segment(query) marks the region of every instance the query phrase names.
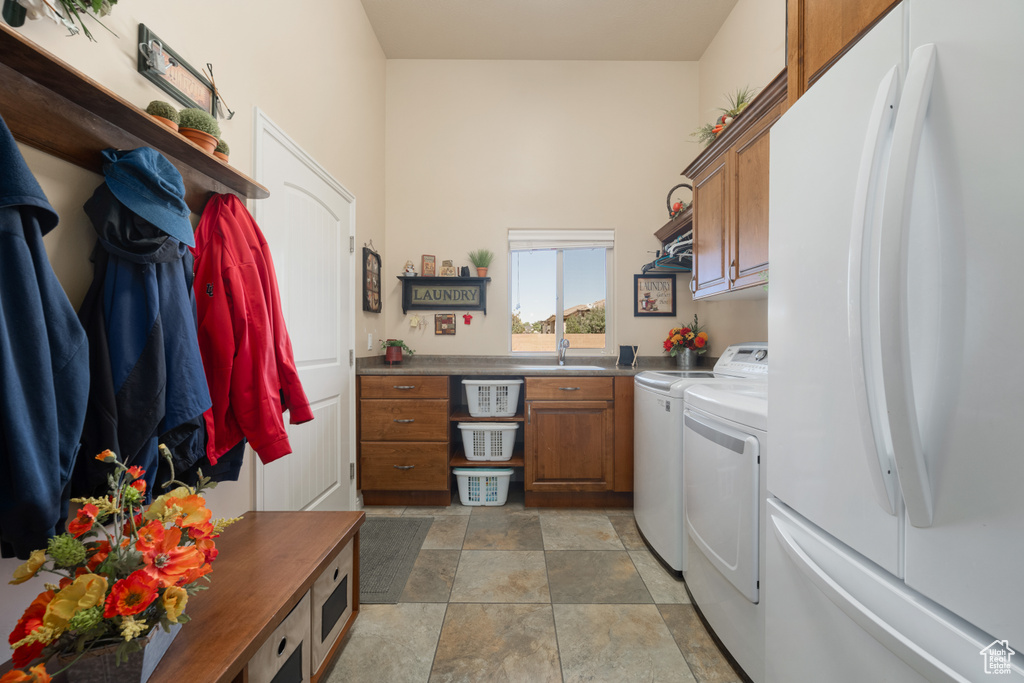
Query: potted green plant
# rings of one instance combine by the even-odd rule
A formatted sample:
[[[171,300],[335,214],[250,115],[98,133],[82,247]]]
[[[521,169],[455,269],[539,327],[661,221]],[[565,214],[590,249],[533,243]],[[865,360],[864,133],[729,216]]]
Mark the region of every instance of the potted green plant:
[[[415,351],[406,345],[403,340],[391,339],[381,340],[381,347],[385,352],[385,362],[392,364],[396,362],[402,362],[403,358],[403,351],[407,352],[409,356],[414,355]]]
[[[208,153],[212,153],[216,149],[221,131],[216,119],[209,113],[201,109],[195,108],[184,108],[179,113],[179,133],[203,149]]]
[[[150,102],[146,109],[146,113],[162,124],[174,131],[177,132],[179,128],[179,115],[177,109],[170,104],[164,101],[155,100]]]
[[[213,153],[215,156],[226,162],[229,160],[230,149],[228,144],[223,139],[219,139],[216,147]]]
[[[492,251],[485,249],[478,249],[469,253],[468,257],[472,264],[476,267],[477,273],[479,277],[486,277],[488,268],[494,256]]]

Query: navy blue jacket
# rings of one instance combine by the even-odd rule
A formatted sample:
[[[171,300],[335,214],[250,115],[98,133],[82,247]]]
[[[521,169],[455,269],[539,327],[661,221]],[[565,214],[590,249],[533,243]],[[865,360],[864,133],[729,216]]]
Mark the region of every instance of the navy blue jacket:
[[[89,381],[87,337],[48,260],[41,237],[55,227],[59,219],[26,164],[5,123],[0,118],[0,555],[26,559],[32,550],[45,547],[48,538],[61,531],[68,506],[67,486],[78,448],[85,413]]]
[[[83,457],[77,460],[71,490],[77,496],[103,495],[112,467],[95,460],[94,455],[109,447],[125,464],[144,467],[150,493],[167,479],[159,474],[158,443],[166,443],[175,459],[175,469],[181,473],[206,454],[203,414],[211,405],[197,337],[192,279],[193,259],[188,247],[131,211],[103,183],[84,206],[99,239],[93,253],[94,279],[78,314],[89,335],[92,376],[87,419],[82,436]]]

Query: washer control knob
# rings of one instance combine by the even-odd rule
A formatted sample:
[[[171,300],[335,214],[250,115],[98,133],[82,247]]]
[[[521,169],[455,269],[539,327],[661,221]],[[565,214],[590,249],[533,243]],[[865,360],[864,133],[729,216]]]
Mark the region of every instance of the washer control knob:
[[[765,349],[761,349],[756,352],[754,357],[756,361],[763,361],[766,357],[768,355],[768,351]]]

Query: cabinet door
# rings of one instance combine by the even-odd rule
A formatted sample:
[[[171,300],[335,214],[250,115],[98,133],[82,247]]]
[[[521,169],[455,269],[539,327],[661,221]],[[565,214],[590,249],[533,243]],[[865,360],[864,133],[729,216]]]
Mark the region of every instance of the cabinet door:
[[[529,401],[527,405],[527,421],[525,439],[525,486],[527,490],[541,492],[579,492],[611,490],[613,482],[614,416],[613,403],[606,401]]]
[[[694,184],[694,259],[692,288],[696,297],[726,290],[729,286],[727,263],[727,243],[729,215],[727,160],[731,153],[726,153],[712,166],[697,177]]]
[[[781,114],[783,103],[779,103],[761,118],[752,129],[737,141],[733,160],[734,174],[734,214],[733,230],[730,236],[730,255],[729,270],[730,288],[737,289],[761,283],[760,273],[768,268],[769,200],[769,130]]]

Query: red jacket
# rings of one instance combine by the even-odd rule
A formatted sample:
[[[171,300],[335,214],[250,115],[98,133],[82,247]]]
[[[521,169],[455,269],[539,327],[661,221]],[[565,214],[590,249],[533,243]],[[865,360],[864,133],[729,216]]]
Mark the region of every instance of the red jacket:
[[[207,458],[213,463],[245,437],[265,464],[291,453],[282,413],[289,409],[291,424],[303,423],[314,418],[296,371],[290,339],[286,330],[270,250],[264,236],[242,202],[234,194],[220,194],[209,199],[196,230],[194,290],[197,304],[199,344],[213,405],[205,414],[208,433]]]

